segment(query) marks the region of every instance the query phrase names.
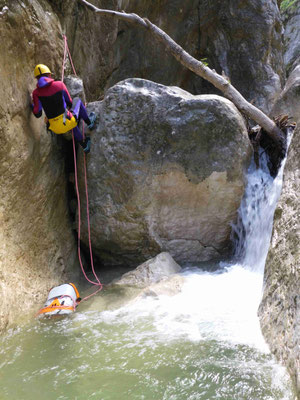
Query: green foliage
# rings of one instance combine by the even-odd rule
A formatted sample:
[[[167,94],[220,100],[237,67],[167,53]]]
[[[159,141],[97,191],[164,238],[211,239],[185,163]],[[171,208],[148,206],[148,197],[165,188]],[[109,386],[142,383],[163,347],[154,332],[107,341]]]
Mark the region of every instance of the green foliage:
[[[291,7],[296,5],[294,4],[298,1],[296,0],[282,0],[281,5],[280,3],[280,8],[281,12],[284,12],[291,8]]]
[[[203,63],[201,64],[203,64],[208,67],[208,65],[207,58],[203,58],[199,60]]]

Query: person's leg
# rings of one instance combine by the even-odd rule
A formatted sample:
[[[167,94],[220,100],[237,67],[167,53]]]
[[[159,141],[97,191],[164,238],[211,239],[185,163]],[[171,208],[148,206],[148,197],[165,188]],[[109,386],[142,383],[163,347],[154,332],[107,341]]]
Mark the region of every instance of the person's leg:
[[[74,137],[75,139],[83,149],[83,150],[85,153],[89,153],[90,151],[90,139],[91,138],[87,137],[84,139],[83,140],[83,135],[77,125],[73,130]]]
[[[75,140],[79,142],[79,143],[83,141],[83,136],[78,126],[77,126],[73,128],[73,132]]]
[[[91,112],[89,116],[86,109],[86,108],[80,99],[81,98],[75,98],[73,101],[73,105],[71,110],[73,115],[75,116],[79,124],[79,122],[81,118],[83,119],[88,126],[90,130],[94,128],[94,124],[96,119],[96,117],[95,113]]]
[[[73,101],[72,109],[71,110],[74,116],[75,116],[77,120],[78,122],[81,118],[88,124],[86,125],[90,125],[91,122],[87,113],[87,111],[81,100],[79,98],[75,98]]]

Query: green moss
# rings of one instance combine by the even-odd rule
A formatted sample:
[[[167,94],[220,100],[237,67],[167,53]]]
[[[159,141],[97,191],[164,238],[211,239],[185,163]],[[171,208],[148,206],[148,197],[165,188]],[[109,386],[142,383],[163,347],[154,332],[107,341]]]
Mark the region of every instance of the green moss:
[[[297,0],[282,0],[281,5],[280,3],[280,8],[281,12],[283,12],[287,11],[287,10],[295,7],[296,5]]]

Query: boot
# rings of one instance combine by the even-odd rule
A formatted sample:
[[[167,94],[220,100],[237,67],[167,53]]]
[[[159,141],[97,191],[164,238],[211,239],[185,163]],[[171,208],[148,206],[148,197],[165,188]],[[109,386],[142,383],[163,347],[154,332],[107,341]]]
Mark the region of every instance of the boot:
[[[91,144],[90,137],[85,137],[87,138],[83,141],[80,141],[79,143],[85,153],[88,154],[90,151]]]
[[[92,111],[89,115],[89,121],[87,122],[89,130],[93,130],[95,128],[96,114],[93,112]]]

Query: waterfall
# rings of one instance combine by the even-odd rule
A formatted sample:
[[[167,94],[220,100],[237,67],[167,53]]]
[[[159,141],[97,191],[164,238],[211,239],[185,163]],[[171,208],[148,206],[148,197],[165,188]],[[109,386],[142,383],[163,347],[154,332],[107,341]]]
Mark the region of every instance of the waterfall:
[[[233,237],[235,248],[235,257],[244,267],[257,272],[263,273],[266,259],[270,243],[275,208],[281,192],[283,173],[286,157],[283,161],[275,179],[270,176],[267,164],[268,160],[265,152],[260,148],[260,168],[257,169],[253,159],[249,168],[247,176],[247,186],[238,213],[238,223],[232,227]],[[292,130],[288,134],[288,147],[290,143]]]
[[[248,345],[265,352],[269,351],[261,333],[257,310],[262,296],[263,276],[264,266],[270,242],[274,212],[281,190],[284,161],[276,178],[271,178],[267,165],[267,155],[261,150],[260,169],[256,167],[253,159],[248,170],[246,189],[238,213],[238,222],[233,228],[235,238],[235,255],[232,263],[221,263],[218,271],[213,273],[193,268],[186,269],[183,274],[185,279],[185,283],[180,293],[174,297],[160,296],[156,299],[146,298],[113,312],[104,312],[101,317],[111,322],[115,318],[119,320],[126,319],[131,325],[147,315],[152,316],[157,336],[169,341],[181,338],[188,338],[192,341],[207,340],[216,340],[229,343],[233,345],[240,344]]]

